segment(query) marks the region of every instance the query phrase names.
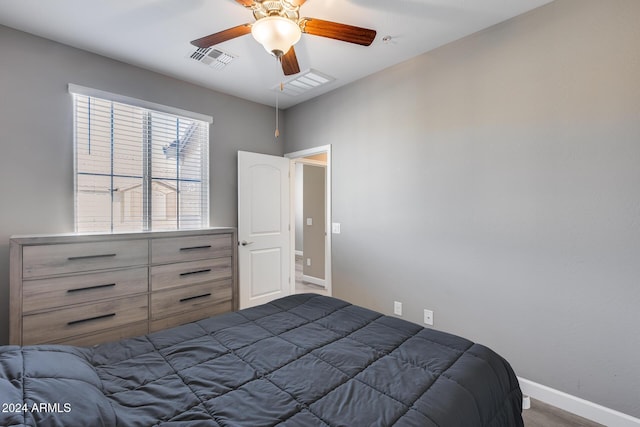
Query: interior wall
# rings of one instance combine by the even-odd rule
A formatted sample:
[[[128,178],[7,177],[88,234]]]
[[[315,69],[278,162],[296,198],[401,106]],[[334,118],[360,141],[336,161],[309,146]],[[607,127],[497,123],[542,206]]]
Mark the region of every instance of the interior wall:
[[[325,277],[325,243],[326,213],[325,196],[326,192],[325,183],[325,176],[326,168],[322,166],[308,165],[303,165],[303,191],[304,195],[303,200],[303,230],[304,235],[303,242],[303,275],[324,281]],[[310,218],[311,224],[307,223]]]
[[[295,249],[297,253],[303,253],[303,236],[304,232],[303,223],[303,202],[304,198],[303,181],[304,174],[303,173],[303,163],[295,163],[295,196],[294,200],[295,204]],[[305,160],[312,160],[327,163],[327,153],[321,153],[304,157]]]
[[[286,110],[286,152],[332,143],[333,221],[341,223],[341,234],[333,236],[333,295],[390,314],[395,300],[403,302],[405,318],[420,324],[424,307],[434,311],[435,328],[458,334],[492,347],[509,360],[520,376],[640,418],[640,189],[640,25],[640,2],[633,0],[559,0],[310,101]]]
[[[295,163],[295,193],[294,197],[295,209],[294,208],[295,216],[295,249],[296,253],[303,253],[304,229],[303,225],[304,219],[303,220],[304,195],[303,178],[304,180],[303,167],[303,163]]]
[[[278,155],[283,155],[284,134],[278,143],[273,142],[273,109],[268,107],[209,90],[165,76],[8,28],[0,25],[0,130],[0,322],[0,344],[8,344],[9,256],[9,235],[74,232],[72,96],[68,93],[67,84],[73,83],[213,116],[214,122],[210,130],[210,226],[237,226],[237,150],[243,150]],[[250,126],[243,120],[250,116]]]

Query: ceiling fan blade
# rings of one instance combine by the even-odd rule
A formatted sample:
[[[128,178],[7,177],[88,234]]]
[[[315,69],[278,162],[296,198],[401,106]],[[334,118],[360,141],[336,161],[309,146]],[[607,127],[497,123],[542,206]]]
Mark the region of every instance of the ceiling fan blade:
[[[255,1],[253,0],[236,0],[236,2],[248,8],[251,8],[255,3]]]
[[[198,39],[191,41],[191,44],[200,48],[206,48],[232,39],[238,37],[251,33],[251,24],[244,24],[238,26],[227,29]]]
[[[280,58],[283,71],[286,76],[292,75],[296,74],[300,72],[299,64],[297,58],[294,47],[292,46],[287,53]]]
[[[301,18],[300,25],[303,33],[324,37],[357,44],[368,46],[373,42],[377,34],[375,30],[368,29],[339,23],[312,18]]]

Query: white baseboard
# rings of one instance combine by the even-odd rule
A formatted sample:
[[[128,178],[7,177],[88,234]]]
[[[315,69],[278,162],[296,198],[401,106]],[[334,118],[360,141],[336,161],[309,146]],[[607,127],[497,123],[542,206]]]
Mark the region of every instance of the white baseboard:
[[[326,282],[324,279],[320,279],[315,277],[304,275],[302,275],[302,281],[306,282],[326,288]]]
[[[640,427],[640,419],[631,416],[600,405],[554,389],[520,377],[518,378],[523,395],[528,396],[566,411],[606,426],[615,427]]]

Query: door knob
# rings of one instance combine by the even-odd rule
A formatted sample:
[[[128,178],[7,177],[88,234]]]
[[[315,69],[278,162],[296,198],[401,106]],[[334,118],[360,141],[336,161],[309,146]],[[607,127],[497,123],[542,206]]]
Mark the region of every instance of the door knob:
[[[253,244],[255,242],[248,242],[244,240],[241,243],[242,246],[245,246]]]

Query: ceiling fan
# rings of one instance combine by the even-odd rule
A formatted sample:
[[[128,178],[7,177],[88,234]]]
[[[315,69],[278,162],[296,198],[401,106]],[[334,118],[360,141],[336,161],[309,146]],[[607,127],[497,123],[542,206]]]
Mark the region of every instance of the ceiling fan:
[[[307,17],[300,18],[299,9],[307,0],[234,0],[239,4],[252,10],[256,22],[243,24],[191,41],[194,46],[205,48],[251,33],[256,40],[271,54],[278,58],[281,63],[284,74],[291,75],[299,73],[300,69],[293,45],[299,41],[302,33],[368,46],[372,43],[376,35],[376,31],[359,27]]]

